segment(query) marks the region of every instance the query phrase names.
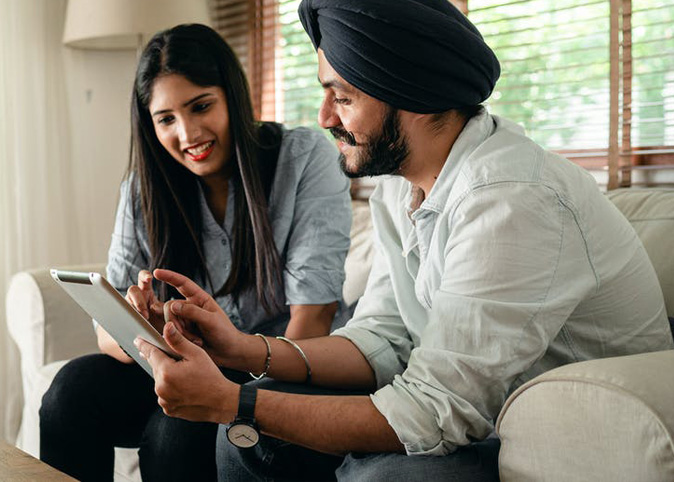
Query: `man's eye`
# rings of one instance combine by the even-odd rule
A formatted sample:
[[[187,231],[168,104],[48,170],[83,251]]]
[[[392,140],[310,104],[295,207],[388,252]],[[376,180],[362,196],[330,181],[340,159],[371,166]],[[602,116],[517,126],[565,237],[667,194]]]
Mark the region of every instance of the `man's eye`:
[[[347,98],[339,98],[335,97],[334,99],[334,103],[339,104],[346,105],[351,101]]]

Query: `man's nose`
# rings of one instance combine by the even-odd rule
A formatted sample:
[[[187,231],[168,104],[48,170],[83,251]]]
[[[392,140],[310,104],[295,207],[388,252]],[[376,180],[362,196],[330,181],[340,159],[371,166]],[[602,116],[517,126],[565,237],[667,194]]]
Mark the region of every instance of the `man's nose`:
[[[340,125],[340,121],[338,116],[335,111],[333,103],[326,98],[324,98],[319,109],[318,114],[318,123],[322,128],[327,129]]]

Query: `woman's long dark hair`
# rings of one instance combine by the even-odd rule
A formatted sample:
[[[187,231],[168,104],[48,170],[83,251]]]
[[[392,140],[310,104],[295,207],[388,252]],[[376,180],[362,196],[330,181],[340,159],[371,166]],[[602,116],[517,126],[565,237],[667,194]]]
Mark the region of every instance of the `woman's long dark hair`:
[[[176,161],[163,147],[158,140],[148,108],[155,79],[163,75],[179,74],[200,87],[217,86],[223,89],[227,103],[233,157],[229,160],[235,194],[235,212],[232,236],[232,262],[230,274],[222,290],[213,294],[232,293],[237,299],[244,290],[255,287],[258,300],[269,315],[279,312],[282,306],[276,287],[282,282],[279,256],[274,243],[267,208],[267,201],[260,179],[257,155],[257,126],[254,119],[247,80],[240,64],[233,51],[217,33],[205,25],[192,24],[178,26],[155,35],[145,48],[139,61],[131,104],[132,139],[127,179],[138,183],[132,193],[140,192],[140,204],[148,235],[151,258],[149,262],[150,268],[169,268],[191,277],[200,276],[212,286],[202,245],[202,225],[198,192],[198,177]],[[163,283],[159,285],[160,298],[167,299],[176,292]]]

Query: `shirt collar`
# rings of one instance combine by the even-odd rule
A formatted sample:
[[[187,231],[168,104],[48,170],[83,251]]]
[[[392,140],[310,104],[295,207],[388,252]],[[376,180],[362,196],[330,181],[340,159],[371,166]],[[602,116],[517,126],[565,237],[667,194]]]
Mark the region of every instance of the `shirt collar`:
[[[419,211],[428,210],[440,213],[444,209],[455,181],[460,171],[460,166],[493,132],[495,128],[495,119],[485,110],[469,120],[455,141],[436,181],[433,186],[429,195],[421,204],[417,210],[412,211],[418,204],[418,195],[423,193],[416,187],[411,185],[406,200],[409,214],[412,220],[421,215]]]

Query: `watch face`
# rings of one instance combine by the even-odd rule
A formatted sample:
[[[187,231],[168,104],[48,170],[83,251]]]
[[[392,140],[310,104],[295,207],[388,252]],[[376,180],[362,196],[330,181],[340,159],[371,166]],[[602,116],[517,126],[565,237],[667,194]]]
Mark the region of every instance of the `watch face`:
[[[232,444],[241,448],[249,448],[255,446],[259,440],[259,433],[254,427],[245,423],[236,423],[236,422],[230,426],[227,431],[227,437]]]

